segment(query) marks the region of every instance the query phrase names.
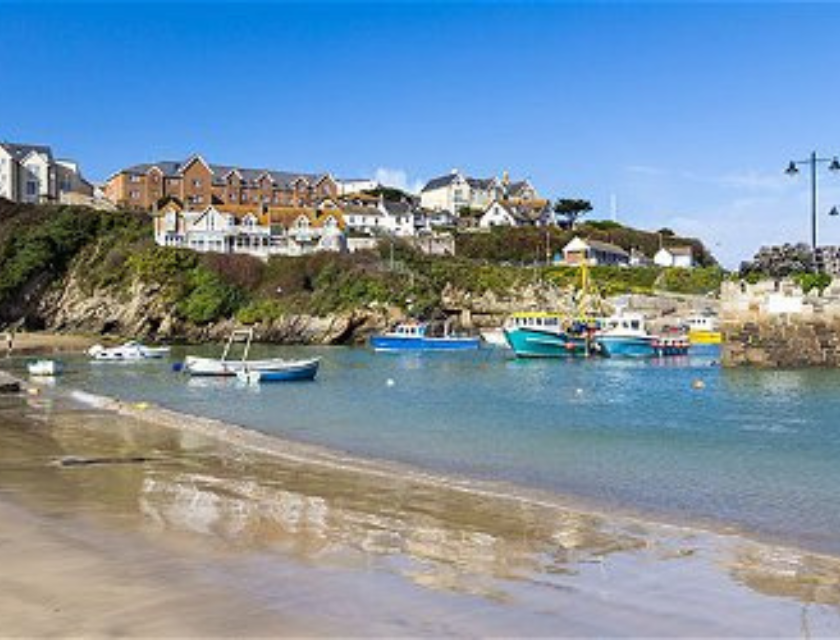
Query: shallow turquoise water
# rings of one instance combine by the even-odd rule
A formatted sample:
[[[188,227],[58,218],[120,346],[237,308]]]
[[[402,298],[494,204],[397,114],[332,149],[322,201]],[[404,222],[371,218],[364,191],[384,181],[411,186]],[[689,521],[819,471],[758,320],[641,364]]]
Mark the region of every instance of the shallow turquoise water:
[[[324,359],[318,382],[247,387],[234,380],[188,379],[171,371],[171,361],[116,365],[69,359],[70,369],[59,384],[132,400],[149,400],[175,409],[224,419],[260,430],[368,456],[407,462],[429,469],[503,480],[580,497],[607,507],[616,505],[665,517],[730,524],[820,550],[840,552],[840,371],[781,371],[722,370],[713,364],[718,354],[712,349],[665,361],[516,361],[495,350],[458,354],[375,354],[363,349],[261,347],[259,355],[322,355]],[[704,389],[693,388],[696,380],[703,380]]]

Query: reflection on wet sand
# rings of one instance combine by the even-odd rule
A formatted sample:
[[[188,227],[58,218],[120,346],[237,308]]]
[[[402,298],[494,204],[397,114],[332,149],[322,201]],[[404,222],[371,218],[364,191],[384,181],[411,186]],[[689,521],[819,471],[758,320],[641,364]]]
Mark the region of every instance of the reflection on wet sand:
[[[351,466],[324,465],[247,450],[188,431],[157,427],[109,412],[77,409],[58,399],[30,398],[26,407],[16,400],[0,404],[0,490],[26,504],[55,513],[96,515],[111,526],[140,530],[163,546],[189,541],[193,551],[204,546],[229,558],[272,557],[312,566],[396,576],[420,591],[475,597],[499,607],[492,615],[516,619],[507,630],[546,632],[545,620],[566,621],[574,631],[623,632],[629,619],[635,633],[697,632],[696,619],[708,616],[703,632],[765,632],[788,628],[797,633],[799,602],[821,607],[821,630],[840,631],[840,562],[710,534],[586,514],[519,498],[423,481],[419,476],[361,472]],[[67,456],[102,459],[102,464],[68,467],[50,464]],[[736,620],[735,610],[745,598],[760,616]],[[464,632],[482,632],[473,620]],[[785,605],[763,596],[783,597]],[[124,464],[108,464],[109,459],[130,461]]]

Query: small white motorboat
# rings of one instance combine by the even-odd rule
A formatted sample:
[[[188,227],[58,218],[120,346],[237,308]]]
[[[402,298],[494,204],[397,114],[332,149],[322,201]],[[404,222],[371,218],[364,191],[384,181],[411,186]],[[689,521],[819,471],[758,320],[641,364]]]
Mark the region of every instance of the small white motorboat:
[[[61,362],[47,359],[39,359],[39,360],[27,363],[27,367],[28,371],[31,376],[42,377],[50,377],[58,375],[63,371],[63,366]]]
[[[169,347],[148,347],[136,341],[131,341],[122,345],[109,348],[104,347],[101,345],[95,345],[88,350],[88,355],[95,360],[102,361],[132,361],[161,358],[169,353]]]

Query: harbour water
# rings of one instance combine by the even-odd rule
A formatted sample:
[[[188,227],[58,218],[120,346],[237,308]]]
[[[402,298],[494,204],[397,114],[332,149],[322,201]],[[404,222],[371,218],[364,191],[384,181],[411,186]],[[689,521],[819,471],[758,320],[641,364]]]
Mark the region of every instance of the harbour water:
[[[235,380],[189,379],[172,371],[171,363],[184,355],[176,349],[171,360],[136,363],[90,363],[83,359],[67,359],[68,371],[56,384],[128,400],[152,402],[179,411],[213,417],[278,436],[321,445],[363,457],[398,461],[436,472],[502,481],[566,495],[604,509],[628,511],[659,519],[741,529],[767,538],[830,554],[840,554],[840,377],[840,372],[822,370],[796,371],[721,370],[715,349],[697,350],[690,357],[659,360],[520,361],[494,349],[462,354],[374,354],[362,348],[291,348],[260,346],[258,356],[321,355],[324,361],[316,383],[249,386]]]

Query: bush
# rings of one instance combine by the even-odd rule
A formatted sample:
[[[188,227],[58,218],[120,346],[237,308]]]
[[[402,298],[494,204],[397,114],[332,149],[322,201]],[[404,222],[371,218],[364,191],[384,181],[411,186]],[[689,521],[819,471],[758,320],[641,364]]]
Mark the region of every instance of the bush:
[[[242,304],[244,296],[238,289],[224,283],[217,275],[203,267],[198,267],[190,275],[189,282],[190,292],[178,305],[178,311],[186,320],[198,324],[205,324],[231,316]]]
[[[809,294],[812,291],[816,289],[821,297],[824,291],[832,283],[832,278],[829,274],[818,272],[816,273],[804,273],[798,274],[795,279],[805,295]]]

